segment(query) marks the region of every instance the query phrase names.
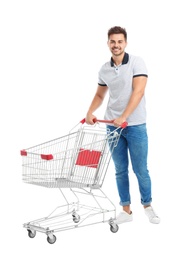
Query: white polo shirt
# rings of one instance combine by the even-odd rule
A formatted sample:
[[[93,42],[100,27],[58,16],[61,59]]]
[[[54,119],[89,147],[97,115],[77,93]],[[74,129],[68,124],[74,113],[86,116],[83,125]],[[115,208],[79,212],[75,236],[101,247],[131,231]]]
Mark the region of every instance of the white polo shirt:
[[[112,58],[102,66],[99,72],[98,84],[101,86],[107,86],[109,90],[109,98],[104,118],[107,120],[112,120],[118,117],[122,114],[126,107],[129,101],[130,97],[132,93],[132,82],[134,77],[143,76],[148,76],[147,69],[143,60],[141,57],[130,55],[127,53],[125,53],[122,63],[118,66],[115,65]],[[137,107],[127,119],[128,124],[129,126],[142,124],[146,122],[146,113],[145,100],[145,96],[143,96],[140,102]]]

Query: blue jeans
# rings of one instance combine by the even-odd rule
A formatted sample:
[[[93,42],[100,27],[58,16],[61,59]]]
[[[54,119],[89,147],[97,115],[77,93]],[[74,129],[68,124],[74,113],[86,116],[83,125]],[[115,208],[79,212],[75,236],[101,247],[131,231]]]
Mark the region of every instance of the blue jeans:
[[[129,187],[129,173],[128,169],[129,163],[129,158],[130,158],[132,166],[133,171],[137,177],[138,183],[141,199],[141,205],[148,205],[152,202],[151,191],[151,181],[147,167],[148,143],[148,138],[147,133],[146,124],[140,124],[142,125],[128,126],[124,129],[117,129],[118,133],[122,130],[119,140],[118,145],[114,149],[112,153],[112,158],[115,166],[117,187],[120,199],[120,205],[125,206],[131,204],[131,199]],[[111,130],[109,131],[113,131],[117,128],[113,126],[108,126],[106,127]]]

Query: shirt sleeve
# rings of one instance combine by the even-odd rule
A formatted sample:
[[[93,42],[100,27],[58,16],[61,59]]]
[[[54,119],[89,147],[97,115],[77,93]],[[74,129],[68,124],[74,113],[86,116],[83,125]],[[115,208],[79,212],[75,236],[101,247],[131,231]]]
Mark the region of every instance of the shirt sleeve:
[[[133,67],[133,77],[143,76],[148,77],[148,73],[147,68],[145,64],[145,63],[141,57],[137,57],[135,61],[135,63]]]
[[[100,71],[99,69],[98,78],[98,85],[101,86],[107,86],[107,85],[102,78],[101,74],[102,76],[102,71],[103,67],[101,67]]]

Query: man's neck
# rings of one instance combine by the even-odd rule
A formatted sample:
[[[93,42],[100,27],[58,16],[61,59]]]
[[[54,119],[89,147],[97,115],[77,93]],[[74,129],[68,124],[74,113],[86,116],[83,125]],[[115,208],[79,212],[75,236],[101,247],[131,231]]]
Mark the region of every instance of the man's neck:
[[[125,53],[120,54],[122,55],[115,56],[113,55],[112,57],[115,65],[117,66],[121,64],[122,64],[122,63],[124,56]]]

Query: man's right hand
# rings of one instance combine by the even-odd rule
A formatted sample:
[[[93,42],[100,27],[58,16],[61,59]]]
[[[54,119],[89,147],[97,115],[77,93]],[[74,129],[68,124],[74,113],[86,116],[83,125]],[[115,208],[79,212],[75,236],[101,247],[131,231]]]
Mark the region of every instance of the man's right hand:
[[[91,125],[96,124],[93,122],[97,119],[96,116],[95,116],[92,114],[87,114],[85,119],[86,123]]]

